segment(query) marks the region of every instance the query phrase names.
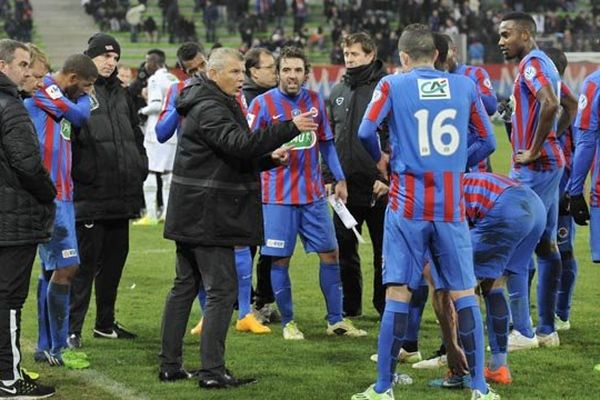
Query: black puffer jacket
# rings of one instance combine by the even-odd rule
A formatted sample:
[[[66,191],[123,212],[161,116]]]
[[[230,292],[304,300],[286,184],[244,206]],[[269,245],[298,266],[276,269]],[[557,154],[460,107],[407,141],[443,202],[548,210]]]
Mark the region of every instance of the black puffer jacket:
[[[375,162],[365,149],[358,137],[358,129],[376,86],[380,79],[387,75],[384,65],[381,61],[377,60],[366,66],[347,71],[342,80],[332,89],[329,99],[330,118],[334,132],[337,153],[347,181],[348,193],[348,204],[358,206],[369,206],[371,201],[373,183],[379,176]],[[383,128],[379,132],[382,148],[386,149],[388,138],[387,130]],[[332,180],[326,168],[324,167],[325,178],[328,183]]]
[[[74,183],[74,199],[76,210],[76,220],[84,221],[137,218],[143,205],[143,196],[142,185],[147,173],[148,162],[143,144],[143,134],[140,129],[137,116],[130,97],[115,75],[108,78],[99,77],[94,86],[95,93],[92,97],[92,108],[91,117],[77,133],[72,144],[73,154],[72,176]]]
[[[263,226],[259,170],[275,166],[264,163],[263,155],[275,149],[301,133],[290,120],[251,134],[245,118],[235,98],[227,95],[213,82],[201,77],[193,84],[184,89],[177,102],[177,112],[184,117],[176,154],[164,236],[173,240],[210,246],[259,245],[263,243]]]
[[[272,88],[263,87],[258,85],[253,81],[247,77],[243,85],[242,92],[246,102],[246,105],[249,106],[254,99],[270,90]]]
[[[50,240],[54,216],[54,199],[57,191],[42,163],[39,143],[34,127],[13,83],[6,75],[0,72],[0,246],[13,246],[43,242]]]

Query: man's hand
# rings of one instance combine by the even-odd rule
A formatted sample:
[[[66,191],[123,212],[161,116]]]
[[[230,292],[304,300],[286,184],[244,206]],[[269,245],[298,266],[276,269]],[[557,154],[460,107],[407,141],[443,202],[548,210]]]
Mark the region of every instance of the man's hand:
[[[344,204],[348,201],[347,200],[348,195],[346,182],[347,181],[344,180],[336,182],[334,189],[334,196],[336,200],[338,199],[342,201]]]
[[[294,146],[283,146],[271,152],[271,157],[274,162],[278,165],[280,165],[287,166],[289,162],[289,150]]]
[[[381,157],[379,161],[377,163],[377,168],[380,173],[383,177],[384,179],[388,180],[388,167],[390,158],[388,154],[384,152],[381,152]]]
[[[374,184],[373,185],[373,194],[371,203],[371,207],[373,207],[378,199],[386,195],[389,191],[389,186],[379,180],[375,180]]]
[[[541,154],[539,151],[535,155],[531,150],[527,149],[529,150],[518,150],[517,154],[515,157],[515,162],[525,165],[533,162],[539,158]]]
[[[318,129],[318,124],[314,121],[313,117],[312,112],[309,111],[298,115],[293,118],[293,122],[299,131],[303,132],[308,131],[314,131]]]
[[[589,224],[586,223],[590,218],[589,210],[585,200],[583,194],[578,194],[580,195],[571,196],[570,201],[570,213],[574,220],[576,224],[584,226]]]

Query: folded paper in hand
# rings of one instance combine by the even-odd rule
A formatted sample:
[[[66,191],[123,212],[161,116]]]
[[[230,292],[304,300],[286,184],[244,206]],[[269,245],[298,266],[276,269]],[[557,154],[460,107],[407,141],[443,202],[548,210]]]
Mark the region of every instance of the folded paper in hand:
[[[347,229],[351,229],[354,233],[357,239],[360,244],[365,244],[365,241],[355,227],[359,224],[356,220],[351,214],[345,205],[340,199],[336,199],[334,195],[329,195],[328,200],[333,209]]]

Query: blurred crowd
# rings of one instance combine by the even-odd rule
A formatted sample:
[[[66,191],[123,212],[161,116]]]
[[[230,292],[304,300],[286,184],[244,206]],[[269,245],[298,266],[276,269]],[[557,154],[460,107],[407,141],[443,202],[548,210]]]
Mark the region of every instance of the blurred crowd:
[[[25,42],[31,42],[32,38],[33,24],[33,10],[29,0],[0,0],[0,17],[4,22],[4,30],[9,38]]]

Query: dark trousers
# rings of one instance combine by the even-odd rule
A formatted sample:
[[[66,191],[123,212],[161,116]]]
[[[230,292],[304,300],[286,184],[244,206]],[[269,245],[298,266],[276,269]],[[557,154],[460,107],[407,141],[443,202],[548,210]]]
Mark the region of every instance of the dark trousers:
[[[87,222],[77,222],[77,236],[81,263],[77,274],[72,283],[71,290],[70,322],[69,333],[81,334],[82,329],[90,301],[93,283],[95,288],[96,304],[96,315],[95,328],[106,330],[113,328],[115,320],[115,306],[117,295],[117,291],[129,250],[129,221],[125,219]]]
[[[264,255],[260,255],[257,263],[256,272],[256,278],[255,301],[256,308],[258,309],[262,308],[265,304],[269,304],[275,301],[271,283],[271,271],[272,257]]]
[[[183,338],[185,334],[191,308],[200,287],[204,286],[207,298],[200,344],[200,354],[201,364],[200,379],[222,376],[225,372],[225,362],[224,357],[226,336],[231,320],[234,305],[238,294],[234,247],[207,247],[177,242],[176,275],[173,286],[166,299],[161,328],[160,370],[164,372],[175,372],[182,367]]]
[[[357,316],[362,314],[362,275],[357,240],[353,232],[345,227],[337,215],[334,215],[334,223],[339,249],[340,268],[343,291],[343,310],[346,316]],[[362,224],[366,222],[373,246],[373,265],[374,269],[373,280],[373,295],[372,304],[381,316],[383,312],[385,303],[385,289],[382,283],[382,249],[385,205],[378,202],[375,207],[349,205],[347,207],[358,223],[357,230],[362,233]]]
[[[0,247],[0,380],[13,380],[20,376],[20,362],[22,358],[20,350],[21,310],[28,294],[32,268],[36,252],[37,244],[28,245],[5,247]]]

